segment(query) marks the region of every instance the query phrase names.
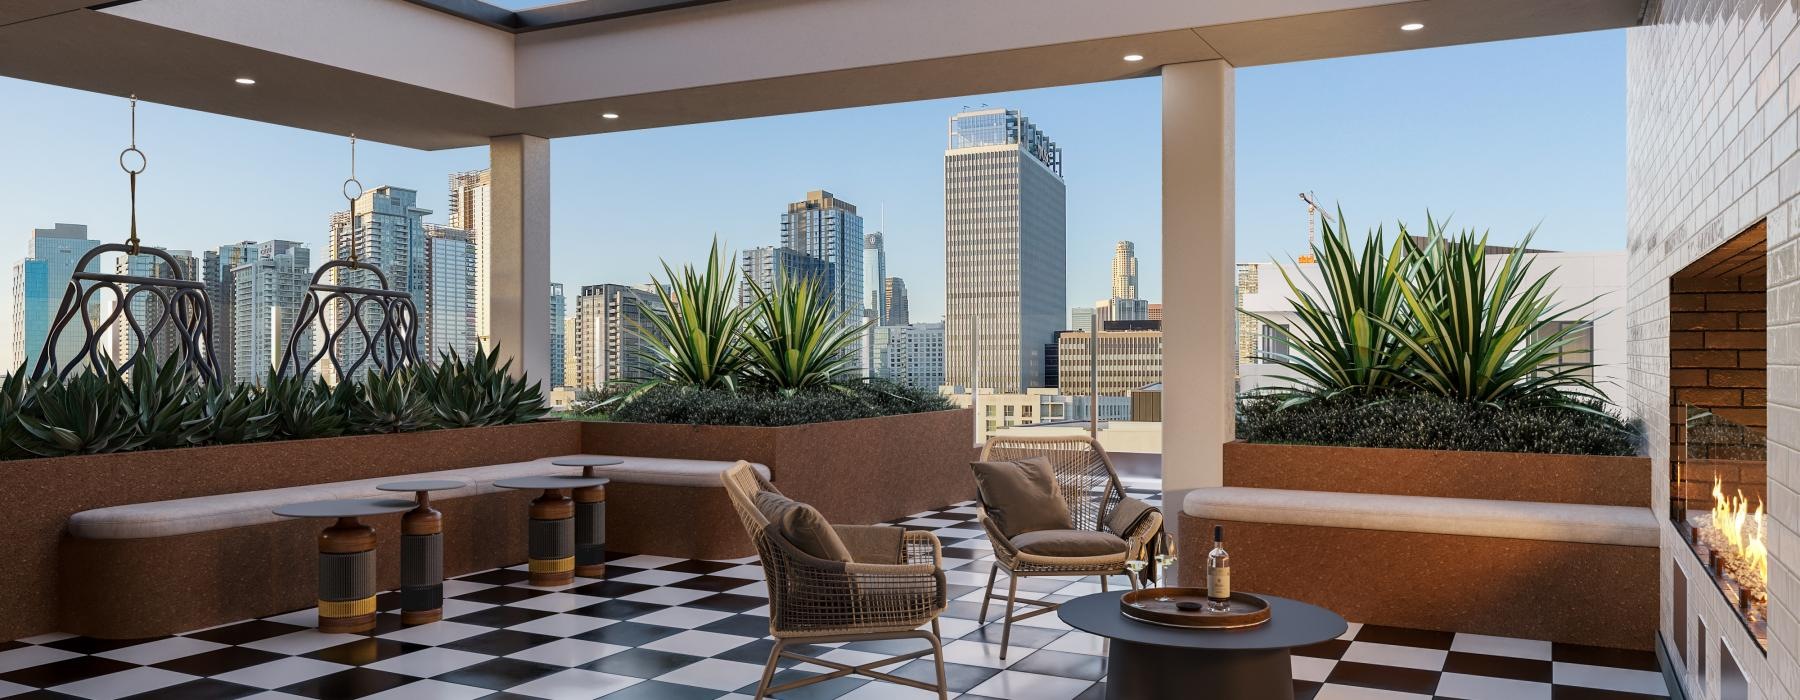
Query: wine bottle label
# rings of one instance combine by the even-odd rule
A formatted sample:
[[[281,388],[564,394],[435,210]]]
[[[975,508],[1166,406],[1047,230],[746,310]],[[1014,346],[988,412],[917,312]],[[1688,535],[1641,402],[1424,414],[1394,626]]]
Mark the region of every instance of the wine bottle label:
[[[1230,566],[1223,567],[1213,567],[1208,571],[1207,594],[1209,598],[1217,600],[1229,598],[1231,594],[1230,585]]]

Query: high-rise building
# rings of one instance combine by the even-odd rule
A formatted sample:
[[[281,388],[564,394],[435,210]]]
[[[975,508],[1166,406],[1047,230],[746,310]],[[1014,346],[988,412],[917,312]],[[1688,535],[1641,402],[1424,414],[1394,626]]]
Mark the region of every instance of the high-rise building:
[[[852,319],[861,317],[865,302],[863,287],[863,256],[858,254],[866,244],[863,232],[863,222],[854,205],[839,199],[828,191],[816,190],[807,193],[806,199],[789,204],[781,219],[781,247],[811,256],[824,263],[825,287],[839,312],[849,314]]]
[[[1097,363],[1091,367],[1089,349],[1092,333],[1087,331],[1064,331],[1058,335],[1059,391],[1063,394],[1085,396],[1091,392],[1090,374],[1097,375],[1100,394],[1104,396],[1126,396],[1129,392],[1163,380],[1163,339],[1161,329],[1146,329],[1139,330],[1101,330],[1098,335]],[[1148,324],[1142,321],[1126,325],[1136,326]]]
[[[1069,311],[1069,328],[1082,331],[1090,331],[1097,327],[1096,309],[1092,307],[1071,307]]]
[[[13,265],[10,358],[13,364],[3,369],[8,373],[23,364],[27,375],[33,370],[46,341],[57,311],[79,259],[101,242],[89,239],[86,225],[58,223],[49,229],[34,229],[26,242],[26,257]],[[82,339],[79,333],[64,333],[58,338],[57,355],[65,364],[80,352]],[[97,259],[89,264],[86,272],[100,272]]]
[[[437,362],[447,353],[454,352],[466,359],[480,348],[477,326],[477,305],[475,297],[477,286],[477,257],[473,234],[466,230],[433,224],[423,224],[427,241],[425,249],[427,281],[422,299],[417,299],[426,361]]]
[[[884,298],[884,311],[880,319],[880,325],[906,325],[910,323],[909,300],[906,286],[902,278],[889,277],[884,280],[882,288],[882,294]]]
[[[256,245],[254,257],[229,270],[232,287],[230,298],[231,335],[229,341],[234,359],[232,375],[238,383],[263,384],[271,369],[279,367],[293,328],[306,298],[313,269],[310,250],[300,242],[273,240]],[[298,339],[295,354],[303,359],[311,356],[314,339],[313,332],[303,332]]]
[[[227,244],[213,250],[202,251],[201,268],[198,273],[205,286],[211,308],[212,322],[212,345],[220,377],[235,377],[235,348],[231,299],[234,289],[231,274],[235,267],[254,260],[259,253],[256,241],[244,241],[239,243]]]
[[[433,212],[417,207],[417,191],[391,186],[381,186],[364,192],[356,203],[357,220],[352,224],[348,211],[332,214],[325,255],[327,259],[350,259],[354,250],[356,259],[380,268],[390,289],[410,293],[416,309],[424,301],[427,276],[426,254],[427,240],[423,217]],[[380,287],[377,275],[365,270],[337,268],[328,272],[327,279],[333,286]],[[359,333],[345,333],[338,338],[337,356],[347,365],[363,355],[365,342]],[[373,331],[381,322],[380,310],[371,305],[363,305],[364,324]],[[334,325],[347,317],[348,305],[340,302],[325,310]],[[373,363],[365,362],[359,367],[358,374],[366,372]],[[422,355],[426,348],[421,341],[417,348]],[[417,339],[423,341],[423,324]]]
[[[1148,320],[1148,302],[1142,299],[1113,297],[1108,299],[1097,300],[1093,308],[1096,322],[1115,321],[1137,321]]]
[[[1043,382],[1044,346],[1063,325],[1066,290],[1066,193],[1060,148],[1017,110],[985,109],[958,113],[949,119],[945,166],[946,250],[946,381],[952,385],[985,387],[1004,393],[1020,393]],[[971,324],[978,320],[978,348],[974,347]],[[980,375],[973,377],[979,351]]]
[[[872,332],[874,351],[873,376],[890,379],[910,387],[933,390],[944,384],[944,323],[938,322],[913,324],[878,326]]]
[[[1163,320],[1163,303],[1148,303],[1146,309],[1146,320],[1159,321]]]
[[[888,301],[884,283],[886,279],[886,259],[883,232],[875,232],[864,237],[865,243],[863,257],[863,288],[866,292],[866,302],[864,306],[864,317],[878,325],[888,325],[887,316]]]
[[[584,285],[577,300],[570,346],[572,375],[568,378],[573,387],[600,390],[618,382],[630,382],[650,378],[647,362],[642,358],[643,342],[638,329],[646,324],[645,315],[663,309],[660,298],[652,290],[617,284]]]
[[[484,169],[455,173],[449,176],[448,188],[450,200],[448,210],[448,227],[466,231],[475,254],[475,283],[472,296],[475,310],[475,335],[482,344],[491,334],[489,319],[490,300],[488,283],[491,265],[490,214],[491,170]]]
[[[128,303],[131,316],[136,320],[146,337],[142,339],[158,361],[185,351],[185,340],[172,312],[166,322],[157,321],[166,310],[161,296],[145,293],[133,296]],[[173,269],[161,257],[149,254],[121,256],[114,259],[114,271],[117,275],[192,280],[200,266],[200,259],[187,250],[164,250],[181,269]],[[131,330],[132,326],[121,318],[112,325],[112,359],[115,364],[122,365],[131,360],[139,348],[140,336]]]
[[[788,277],[800,278],[813,277],[828,279],[830,267],[825,261],[800,251],[785,247],[765,246],[746,250],[742,252],[740,302],[744,304],[752,303],[757,299],[751,288],[753,284],[764,290],[770,290],[777,279]],[[831,294],[828,286],[823,292]]]
[[[566,360],[566,331],[565,327],[566,305],[563,284],[551,282],[549,296],[550,339],[549,346],[549,376],[546,386],[553,388],[566,386],[566,378],[564,373]]]
[[[1130,241],[1117,241],[1115,248],[1111,272],[1111,297],[1122,299],[1139,299],[1138,272],[1138,260],[1135,254],[1135,244]]]

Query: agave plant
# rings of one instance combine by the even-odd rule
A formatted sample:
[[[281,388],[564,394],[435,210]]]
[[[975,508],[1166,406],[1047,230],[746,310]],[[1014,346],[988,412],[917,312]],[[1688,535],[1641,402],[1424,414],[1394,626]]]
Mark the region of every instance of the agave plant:
[[[341,382],[335,387],[336,398],[348,407],[350,433],[373,434],[411,432],[429,427],[433,410],[418,390],[413,370],[404,369],[396,371],[371,371],[362,382]]]
[[[1406,306],[1402,288],[1408,262],[1404,227],[1398,240],[1389,248],[1380,227],[1373,229],[1358,255],[1350,239],[1341,209],[1335,221],[1323,216],[1321,241],[1311,247],[1321,276],[1319,283],[1303,277],[1298,282],[1285,266],[1278,266],[1294,297],[1291,303],[1297,319],[1292,329],[1268,317],[1239,309],[1285,341],[1291,353],[1264,355],[1259,358],[1282,367],[1294,374],[1288,385],[1275,387],[1264,392],[1290,405],[1348,395],[1375,395],[1404,383],[1394,369],[1406,363],[1412,350],[1404,343]]]
[[[1563,351],[1593,320],[1587,316],[1568,317],[1568,311],[1588,305],[1592,299],[1567,307],[1557,304],[1547,286],[1549,274],[1532,277],[1532,261],[1524,254],[1535,229],[1490,271],[1487,236],[1468,232],[1446,238],[1442,227],[1428,216],[1428,237],[1422,245],[1407,237],[1408,257],[1416,262],[1398,285],[1410,313],[1404,324],[1381,318],[1381,322],[1407,347],[1407,359],[1396,374],[1412,386],[1465,401],[1487,403],[1526,401],[1589,410],[1600,391],[1584,376],[1591,374],[1592,363],[1567,361]]]
[[[654,378],[642,386],[646,389],[658,384],[707,388],[730,388],[735,386],[735,376],[743,367],[748,351],[742,335],[751,309],[737,304],[737,272],[714,239],[705,270],[697,270],[691,265],[685,265],[679,274],[664,261],[663,266],[668,281],[652,278],[654,288],[662,307],[648,311],[644,316],[646,322],[633,330],[645,341],[640,353]]]
[[[526,422],[540,418],[548,412],[538,383],[523,376],[515,377],[509,374],[512,361],[500,362],[498,346],[486,351],[478,350],[466,361],[452,349],[447,352],[436,366],[422,365],[416,368],[418,387],[433,411],[433,425],[448,428],[501,425]]]
[[[837,380],[855,370],[857,366],[854,348],[868,322],[854,323],[848,313],[837,309],[822,280],[814,275],[792,276],[785,275],[775,280],[770,291],[752,283],[751,288],[756,298],[753,305],[755,322],[745,337],[751,359],[742,370],[749,381],[761,387],[789,394],[804,390],[834,386]]]
[[[17,444],[32,455],[46,457],[117,452],[135,449],[144,443],[145,437],[138,432],[134,407],[123,384],[117,380],[116,371],[109,367],[89,368],[61,382],[49,376],[30,382],[23,390],[29,396],[22,406],[17,419],[21,430]]]
[[[332,388],[322,380],[311,380],[298,376],[283,376],[272,370],[264,384],[263,400],[271,417],[270,428],[275,439],[302,439],[332,437],[344,434],[348,425],[345,407],[336,402]]]
[[[221,381],[208,384],[200,391],[199,402],[202,409],[201,424],[204,428],[201,442],[209,444],[229,444],[251,442],[267,439],[273,434],[274,415],[262,395],[250,386]]]
[[[204,403],[196,397],[192,374],[184,370],[181,356],[174,353],[160,363],[147,350],[131,368],[131,380],[127,393],[136,422],[136,430],[143,439],[143,448],[164,449],[192,446],[205,442],[208,434]]]
[[[25,365],[21,364],[15,371],[0,381],[0,460],[20,459],[31,455],[18,444],[24,432],[18,420],[27,399],[26,389],[27,385]]]

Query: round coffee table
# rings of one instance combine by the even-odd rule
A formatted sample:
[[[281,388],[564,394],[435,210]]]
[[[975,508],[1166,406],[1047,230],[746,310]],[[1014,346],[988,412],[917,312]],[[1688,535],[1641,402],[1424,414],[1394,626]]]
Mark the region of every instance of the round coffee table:
[[[594,478],[594,468],[623,464],[624,460],[620,458],[595,455],[576,455],[552,460],[551,464],[556,466],[575,467],[583,467],[582,477],[587,478]]]
[[[443,561],[442,514],[431,507],[429,492],[459,489],[468,486],[466,482],[454,480],[415,480],[380,484],[376,487],[381,491],[414,492],[416,506],[402,517],[401,564],[401,583],[400,594],[402,623],[408,625],[434,623],[442,618]]]
[[[548,475],[499,480],[494,486],[512,489],[541,489],[544,493],[532,502],[529,513],[528,548],[529,584],[536,586],[558,586],[570,583],[576,575],[597,578],[604,576],[604,487],[610,479]],[[572,490],[588,505],[586,518],[579,518],[575,502],[562,492]]]
[[[300,518],[333,518],[337,521],[319,535],[318,596],[319,631],[327,633],[350,633],[367,631],[374,628],[376,620],[376,541],[373,529],[360,522],[359,518],[406,511],[415,508],[415,502],[407,499],[354,499],[307,502],[282,506],[272,510],[276,515]]]
[[[1062,604],[1057,615],[1071,627],[1110,639],[1105,696],[1110,700],[1198,695],[1223,700],[1293,700],[1291,649],[1340,637],[1349,628],[1342,617],[1324,608],[1280,597],[1259,594],[1271,607],[1271,620],[1255,627],[1227,630],[1197,630],[1162,626],[1130,619],[1120,613],[1119,601],[1124,591],[1087,595]]]

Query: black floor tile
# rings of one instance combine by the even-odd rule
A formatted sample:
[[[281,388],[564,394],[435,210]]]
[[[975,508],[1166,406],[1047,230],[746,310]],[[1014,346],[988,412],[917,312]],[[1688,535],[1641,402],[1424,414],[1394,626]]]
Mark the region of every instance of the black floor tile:
[[[1650,671],[1660,671],[1660,666],[1655,654],[1649,651],[1630,650],[1570,644],[1556,643],[1552,645],[1553,661],[1562,662]]]
[[[505,606],[497,606],[468,613],[447,619],[463,624],[477,625],[498,628],[503,628],[525,623],[555,614],[547,611]]]
[[[1344,661],[1338,661],[1326,679],[1327,683],[1429,695],[1435,691],[1441,676],[1438,672]]]
[[[153,664],[156,668],[198,676],[213,676],[278,660],[288,657],[280,654],[244,647],[232,646]]]
[[[604,700],[713,700],[726,694],[723,691],[651,680],[647,680],[604,696]]]
[[[1045,675],[1098,681],[1106,676],[1106,657],[1046,650],[1039,650],[1031,653],[1010,666],[1009,669]]]
[[[624,646],[639,646],[680,633],[682,629],[628,622],[620,622],[571,636],[571,638]]]
[[[503,585],[528,581],[530,576],[527,572],[508,569],[496,569],[488,571],[456,577],[457,580],[496,585]]]
[[[124,700],[233,700],[265,692],[260,688],[235,684],[208,678],[204,678],[129,696]]]
[[[1330,659],[1341,659],[1349,647],[1351,642],[1340,639],[1332,639],[1327,641],[1296,648],[1291,651],[1292,655]]]
[[[710,574],[737,566],[731,563],[691,559],[658,568],[658,570],[682,573],[703,574]]]
[[[1552,700],[1665,700],[1663,696],[1655,696],[1637,693],[1570,686],[1555,686],[1552,690],[1551,696]]]
[[[578,667],[588,670],[647,679],[656,677],[702,660],[702,657],[686,655],[640,648],[636,648],[607,656]]]
[[[582,615],[624,621],[664,609],[669,606],[629,601],[610,600],[570,610],[568,614]]]
[[[23,668],[0,674],[0,680],[41,689],[135,668],[134,664],[93,656],[82,656],[46,664]]]
[[[545,595],[547,591],[511,586],[497,586],[453,596],[455,600],[459,600],[496,605],[505,605]]]
[[[705,575],[674,583],[671,587],[693,590],[711,591],[716,593],[739,588],[755,583],[755,581],[732,577]]]
[[[751,615],[732,615],[732,616],[695,628],[700,631],[713,632],[755,638],[761,638],[770,634],[769,618]]]
[[[608,580],[583,585],[570,588],[566,592],[584,595],[611,598],[617,598],[651,590],[656,587],[648,585]]]
[[[999,673],[999,669],[951,663],[945,663],[945,675],[950,694],[964,693]],[[898,676],[927,683],[936,683],[935,663],[931,658],[927,657],[906,663],[890,673]]]
[[[681,607],[695,608],[723,612],[739,613],[766,605],[770,602],[765,598],[735,594],[720,593],[685,603]]]
[[[564,668],[552,665],[505,658],[496,658],[433,677],[435,680],[497,690],[505,690],[565,670]]]
[[[779,693],[781,700],[834,700],[870,682],[866,678],[852,676],[838,678]],[[777,673],[771,681],[771,687],[779,687],[783,684],[822,674],[789,669]],[[757,684],[752,683],[736,691],[748,695],[753,694]]]
[[[422,645],[377,638],[367,638],[307,653],[304,657],[352,666],[362,666],[416,651],[430,648]]]
[[[1547,684],[1553,682],[1553,664],[1549,661],[1451,651],[1447,657],[1442,672],[1530,681]]]
[[[1454,642],[1454,633],[1448,632],[1392,627],[1376,625],[1363,625],[1355,636],[1354,641],[1369,642],[1443,650],[1449,650]]]
[[[325,700],[344,698],[360,698],[411,683],[418,679],[409,676],[363,668],[353,668],[325,675],[280,688],[280,692]]]
[[[439,645],[444,648],[496,656],[504,656],[554,641],[557,637],[510,630],[497,630]]]
[[[1047,645],[1066,634],[1065,630],[1049,629],[1013,624],[1009,639],[1009,647],[1020,649],[1036,649]],[[961,639],[996,644],[1001,644],[1004,630],[1002,623],[994,622],[966,635]]]
[[[307,628],[295,625],[258,620],[253,620],[183,635],[187,637],[224,644],[244,644],[300,631]]]
[[[46,643],[42,646],[83,654],[96,654],[167,638],[166,636],[124,640],[102,639],[82,636],[78,636]]]

